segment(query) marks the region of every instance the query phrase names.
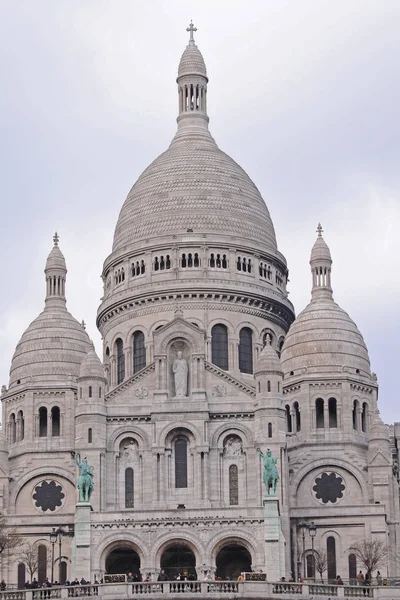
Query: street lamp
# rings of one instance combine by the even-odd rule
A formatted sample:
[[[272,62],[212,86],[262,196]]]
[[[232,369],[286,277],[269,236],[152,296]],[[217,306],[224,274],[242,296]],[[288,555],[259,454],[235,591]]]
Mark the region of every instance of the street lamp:
[[[305,580],[306,574],[306,567],[305,546],[305,533],[308,529],[308,525],[306,521],[305,522],[304,520],[299,522],[299,527],[302,535],[302,539],[303,559],[303,577]]]
[[[311,522],[308,527],[310,538],[311,536],[312,550],[312,555],[313,575],[313,580],[315,584],[315,565],[314,544],[314,539],[316,535],[317,528],[313,520]]]
[[[53,526],[52,532],[50,534],[50,540],[52,551],[51,573],[51,583],[54,583],[54,547],[57,540],[58,535],[56,530]]]

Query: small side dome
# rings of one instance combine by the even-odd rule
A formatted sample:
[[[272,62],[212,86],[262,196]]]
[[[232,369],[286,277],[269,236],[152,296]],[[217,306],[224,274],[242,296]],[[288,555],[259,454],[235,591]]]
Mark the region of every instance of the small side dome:
[[[266,344],[264,348],[260,354],[257,362],[255,371],[255,375],[268,372],[273,372],[278,373],[283,375],[282,368],[277,352],[272,348],[271,344],[271,340],[269,339]]]
[[[93,347],[87,354],[81,363],[79,375],[79,379],[85,378],[98,379],[105,379],[104,369],[102,364]]]

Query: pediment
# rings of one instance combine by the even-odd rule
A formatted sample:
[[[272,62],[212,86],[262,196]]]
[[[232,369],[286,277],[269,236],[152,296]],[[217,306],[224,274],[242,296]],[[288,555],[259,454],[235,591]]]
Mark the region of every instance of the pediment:
[[[191,350],[191,354],[204,355],[205,351],[206,332],[186,320],[180,316],[176,316],[173,320],[154,332],[154,357],[166,355],[171,344],[176,340],[181,340],[189,346]]]
[[[378,450],[374,456],[369,462],[369,466],[378,467],[386,467],[390,465],[391,463],[388,457],[383,453],[381,449],[378,449]]]

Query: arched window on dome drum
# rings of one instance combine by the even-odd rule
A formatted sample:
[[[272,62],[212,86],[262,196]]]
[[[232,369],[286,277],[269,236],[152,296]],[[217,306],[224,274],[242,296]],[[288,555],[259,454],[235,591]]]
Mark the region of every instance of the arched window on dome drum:
[[[271,392],[271,381],[269,380],[267,380],[267,392]]]
[[[215,264],[215,260],[214,253],[211,253],[210,255],[209,264],[210,268],[214,268],[216,263]]]
[[[21,409],[18,413],[17,420],[19,424],[19,439],[21,442],[24,438],[24,417],[23,412]]]
[[[200,263],[198,253],[195,253],[194,256],[194,267],[199,267]]]
[[[189,267],[193,267],[193,260],[192,255],[190,252],[188,255],[188,259],[187,266]]]
[[[186,268],[187,264],[186,254],[182,254],[181,261],[181,266],[182,268]]]
[[[100,400],[102,397],[102,390],[101,386],[99,386],[98,391],[98,396]]]
[[[140,331],[136,331],[133,335],[133,373],[135,374],[146,366],[146,352],[144,340],[144,334]]]
[[[222,267],[223,269],[227,269],[228,265],[227,259],[225,254],[223,254],[222,259]]]
[[[353,429],[357,431],[358,429],[358,410],[359,404],[357,400],[355,400],[353,404],[352,414],[353,428]]]
[[[158,271],[160,267],[159,262],[159,261],[158,257],[155,257],[154,262],[154,271]]]
[[[212,363],[224,370],[228,370],[228,331],[226,326],[222,324],[217,324],[213,326],[211,331]]]
[[[134,472],[132,468],[127,468],[125,471],[125,508],[134,508]]]
[[[317,398],[316,401],[315,405],[316,415],[316,428],[324,428],[324,400],[321,398]]]
[[[272,427],[272,423],[269,422],[267,427],[268,431],[268,438],[272,438],[272,431],[273,431]]]
[[[184,438],[178,438],[175,442],[174,446],[175,462],[175,488],[187,488],[188,479],[187,474],[187,440]]]
[[[251,259],[248,259],[247,270],[248,273],[251,273],[252,271],[252,266]]]
[[[39,408],[39,437],[47,437],[47,409],[46,407],[43,407]]]
[[[123,342],[121,338],[118,338],[115,343],[116,348],[117,360],[117,384],[122,383],[125,378],[125,357],[124,353]]]
[[[349,554],[348,559],[349,577],[350,581],[350,585],[356,585],[357,583],[357,562],[356,555],[354,554]]]
[[[336,544],[335,539],[332,535],[327,538],[327,568],[328,580],[335,580],[337,572],[336,561]]]
[[[56,437],[60,436],[60,409],[58,406],[54,406],[51,410],[52,435],[52,437]]]
[[[329,398],[328,402],[329,424],[329,428],[337,428],[337,402],[336,398]]]
[[[160,259],[160,270],[164,270],[165,268],[165,261],[164,256],[161,256]]]
[[[366,402],[364,402],[362,406],[361,419],[362,432],[367,432],[367,420],[368,406]]]
[[[216,259],[216,264],[217,268],[221,268],[221,259],[220,254],[217,254]]]
[[[166,269],[170,269],[171,267],[171,262],[170,255],[167,255],[166,258]]]
[[[145,273],[145,264],[144,260],[141,260],[140,267],[140,273],[143,274]]]
[[[240,271],[242,270],[242,265],[241,258],[239,255],[237,258],[237,270]]]
[[[292,419],[291,415],[290,406],[288,405],[285,406],[286,418],[286,424],[287,432],[290,433],[292,432]]]
[[[249,327],[245,327],[240,330],[238,352],[239,350],[239,369],[242,373],[246,373],[253,374],[253,352],[252,335],[252,331]]]
[[[140,268],[139,261],[137,261],[136,264],[136,276],[140,275]]]
[[[12,413],[10,417],[11,429],[10,436],[10,440],[12,444],[16,443],[16,418],[14,413]]]
[[[92,428],[88,428],[88,443],[92,443]]]
[[[296,427],[296,432],[300,432],[301,430],[301,419],[299,406],[298,402],[293,403],[293,407],[295,415],[294,415]]]
[[[231,464],[229,468],[229,505],[239,505],[238,478],[238,468],[236,464]]]
[[[47,547],[41,543],[38,547],[38,581],[41,585],[45,580],[47,576]]]

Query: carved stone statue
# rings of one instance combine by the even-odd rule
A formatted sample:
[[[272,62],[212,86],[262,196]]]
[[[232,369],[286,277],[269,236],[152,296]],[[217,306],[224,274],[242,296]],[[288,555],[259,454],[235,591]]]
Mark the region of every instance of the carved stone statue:
[[[79,502],[89,502],[94,488],[93,477],[93,467],[88,464],[86,456],[80,463],[80,454],[73,452],[73,454],[76,463],[79,469],[79,473],[77,485],[77,489],[79,490]]]
[[[279,480],[279,475],[276,467],[277,459],[272,456],[270,449],[267,450],[265,455],[258,447],[258,451],[263,459],[263,464],[264,468],[263,475],[263,481],[265,485],[267,494],[269,496],[276,496],[276,487]]]
[[[173,363],[172,370],[174,374],[175,392],[175,397],[181,398],[187,396],[187,384],[188,368],[187,361],[183,357],[182,351],[178,351],[177,356]]]

